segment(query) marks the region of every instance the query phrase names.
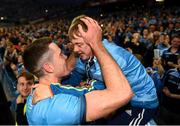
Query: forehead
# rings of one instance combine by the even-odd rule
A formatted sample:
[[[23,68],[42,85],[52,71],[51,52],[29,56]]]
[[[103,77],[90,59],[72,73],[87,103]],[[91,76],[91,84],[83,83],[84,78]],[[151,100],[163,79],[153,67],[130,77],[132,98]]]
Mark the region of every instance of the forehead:
[[[79,37],[77,38],[72,38],[71,41],[73,44],[80,44],[84,43],[83,38]]]
[[[148,32],[147,28],[146,30],[145,28],[143,32]]]
[[[172,40],[180,43],[180,38],[176,37],[175,36]]]
[[[27,79],[23,76],[22,76],[18,78],[18,83],[23,83],[31,81],[34,81],[32,80],[25,80]]]

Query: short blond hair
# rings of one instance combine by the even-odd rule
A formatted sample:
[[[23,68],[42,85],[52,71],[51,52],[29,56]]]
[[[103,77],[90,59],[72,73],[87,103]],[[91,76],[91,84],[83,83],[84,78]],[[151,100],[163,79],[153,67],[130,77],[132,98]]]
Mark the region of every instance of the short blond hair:
[[[78,31],[78,25],[80,24],[85,32],[89,29],[87,27],[86,24],[82,21],[80,19],[87,16],[85,15],[81,15],[76,17],[72,20],[72,21],[68,31],[69,38],[70,40],[74,38],[74,34],[77,35]]]

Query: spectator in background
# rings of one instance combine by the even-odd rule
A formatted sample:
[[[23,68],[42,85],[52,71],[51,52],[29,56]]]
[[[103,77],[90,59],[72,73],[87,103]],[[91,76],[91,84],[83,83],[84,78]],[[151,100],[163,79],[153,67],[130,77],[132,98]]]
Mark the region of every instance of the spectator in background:
[[[28,44],[24,42],[20,44],[20,53],[22,54],[27,47],[28,45]]]
[[[162,64],[161,58],[160,57],[158,58],[154,58],[153,61],[153,66],[151,67],[147,67],[146,69],[148,73],[151,77],[153,80],[155,84],[156,89],[158,96],[158,97],[160,101],[162,89],[163,88],[163,84],[161,80],[164,74],[164,72],[165,72],[163,67]]]
[[[143,42],[147,49],[152,43],[153,42],[151,42],[153,37],[151,37],[151,34],[150,34],[148,29],[144,29],[143,32],[142,36],[139,41],[140,41],[142,44]]]
[[[174,30],[174,24],[171,20],[171,23],[170,21],[166,30],[164,31],[171,36],[173,34]]]
[[[157,46],[155,48],[160,50],[160,56],[162,56],[163,51],[168,49],[170,46],[169,41],[170,43],[170,40],[169,35],[163,33],[162,35],[161,33],[158,43],[157,42],[155,46]]]
[[[160,113],[159,118],[163,120],[164,124],[169,125],[179,125],[180,123],[180,107],[179,109],[180,103],[180,82],[179,84],[180,76],[180,55],[178,55],[177,60],[178,63],[177,68],[171,69],[166,72],[163,79],[164,86],[163,91],[163,97],[162,106],[160,108]]]
[[[12,62],[11,61],[10,66],[13,71],[15,76],[18,77],[21,73],[26,71],[24,67],[23,61],[22,58],[22,54],[19,54],[17,58],[17,62]]]
[[[19,54],[17,59],[17,63],[16,68],[17,66],[18,75],[19,75],[25,71],[24,64],[23,63],[22,54]]]
[[[12,102],[12,106],[11,107],[12,111],[15,111],[15,119],[17,124],[20,125],[28,125],[27,119],[26,116],[26,112],[25,114],[26,110],[25,109],[26,99],[31,92],[32,91],[32,87],[34,84],[34,78],[32,74],[25,72],[24,72],[20,74],[17,79],[17,90],[19,93],[19,94],[16,99]]]
[[[12,61],[15,61],[17,57],[17,55],[18,55],[16,50],[14,46],[11,42],[8,42],[7,45],[5,52],[3,61],[6,62],[7,58]]]
[[[166,71],[170,69],[175,68],[177,65],[177,57],[180,53],[180,35],[176,34],[174,34],[174,36],[173,34],[171,38],[171,42],[170,46],[171,45],[168,49],[163,52],[162,59],[163,59],[165,64],[164,65],[165,72]]]
[[[129,49],[131,53],[132,52],[134,54],[138,55],[142,57],[144,57],[146,51],[146,47],[145,44],[140,42],[140,34],[138,33],[133,33],[132,38],[130,41],[125,43],[124,47],[128,49],[128,51]]]
[[[6,43],[7,45],[5,38],[2,37],[0,40],[0,58],[3,59],[6,48]]]

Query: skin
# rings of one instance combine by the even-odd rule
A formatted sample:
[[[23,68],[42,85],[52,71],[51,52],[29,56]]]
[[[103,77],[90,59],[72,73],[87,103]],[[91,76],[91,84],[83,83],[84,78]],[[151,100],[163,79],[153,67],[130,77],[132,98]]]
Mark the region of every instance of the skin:
[[[31,90],[31,89],[34,84],[33,80],[26,80],[26,78],[22,76],[22,78],[21,76],[18,80],[17,88],[20,93],[23,97],[26,97],[30,94]]]
[[[31,92],[32,87],[34,84],[33,80],[26,80],[26,78],[22,76],[18,78],[17,89],[19,92],[21,94],[17,97],[16,102],[17,104],[22,103],[24,103],[24,101],[26,98]]]
[[[90,46],[86,43],[84,42],[83,38],[79,37],[77,39],[77,37],[71,40],[73,41],[71,41],[74,45],[74,52],[78,54],[79,54],[79,56],[82,60],[86,60],[90,58],[92,55],[93,57],[93,53]]]

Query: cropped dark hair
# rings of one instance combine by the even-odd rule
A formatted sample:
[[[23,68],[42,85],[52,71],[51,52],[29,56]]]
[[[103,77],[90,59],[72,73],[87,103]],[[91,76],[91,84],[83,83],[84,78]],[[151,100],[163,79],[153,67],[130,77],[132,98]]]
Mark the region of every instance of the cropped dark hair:
[[[19,79],[21,77],[25,77],[26,80],[33,80],[34,83],[34,76],[30,73],[26,72],[22,72],[18,77],[17,79]]]
[[[48,53],[50,43],[52,43],[52,42],[51,38],[47,37],[42,37],[44,38],[40,38],[36,40],[31,44],[30,44],[24,52],[23,55],[23,60],[25,68],[31,73],[38,77],[40,77],[44,75],[44,73],[40,65],[40,61],[43,56],[47,51]]]
[[[180,38],[180,34],[176,33],[175,33],[171,35],[171,40],[175,38]]]

